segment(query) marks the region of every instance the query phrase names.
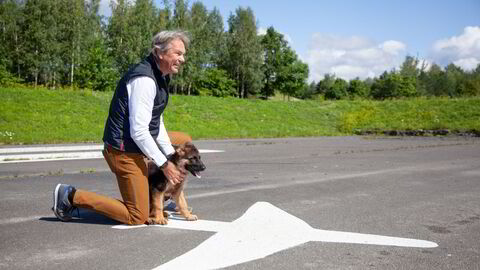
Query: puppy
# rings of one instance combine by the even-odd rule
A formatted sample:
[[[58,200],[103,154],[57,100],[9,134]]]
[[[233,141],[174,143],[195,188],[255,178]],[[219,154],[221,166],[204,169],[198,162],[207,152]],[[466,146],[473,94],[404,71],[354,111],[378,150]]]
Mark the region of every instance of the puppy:
[[[173,185],[169,182],[163,172],[153,162],[149,162],[149,172],[148,172],[150,203],[150,213],[149,215],[148,224],[159,224],[164,225],[168,223],[167,214],[163,212],[165,199],[169,198],[173,198],[175,201],[179,212],[186,220],[191,221],[198,220],[197,216],[192,214],[188,209],[187,201],[185,197],[184,190],[186,183],[186,179],[181,183]],[[176,165],[178,170],[187,173],[187,171],[191,173],[198,178],[200,178],[200,172],[207,169],[201,160],[201,158],[198,150],[192,143],[188,142],[177,147],[175,152],[169,160]]]

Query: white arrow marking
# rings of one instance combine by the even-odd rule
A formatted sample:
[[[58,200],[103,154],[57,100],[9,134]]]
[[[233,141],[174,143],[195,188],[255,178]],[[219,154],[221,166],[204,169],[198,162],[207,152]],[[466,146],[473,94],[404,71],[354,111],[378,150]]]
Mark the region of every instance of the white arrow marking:
[[[258,202],[253,205],[239,218],[231,223],[205,220],[191,221],[170,220],[168,225],[154,225],[164,228],[170,228],[218,232],[192,250],[154,269],[154,270],[167,269],[214,269],[226,267],[262,258],[277,252],[311,241],[380,245],[404,247],[433,248],[439,246],[435,243],[428,241],[376,235],[314,229],[304,221],[266,202]],[[118,229],[130,229],[148,226],[144,225],[136,226],[119,225],[112,227]]]

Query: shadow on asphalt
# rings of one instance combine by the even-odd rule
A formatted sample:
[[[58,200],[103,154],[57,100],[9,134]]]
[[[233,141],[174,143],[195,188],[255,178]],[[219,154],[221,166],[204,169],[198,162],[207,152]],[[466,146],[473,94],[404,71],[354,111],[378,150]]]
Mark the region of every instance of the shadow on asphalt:
[[[67,222],[71,223],[86,224],[107,225],[111,226],[115,225],[119,225],[123,223],[121,223],[89,210],[83,209],[79,209],[79,213],[75,210],[73,214],[73,219]],[[53,215],[50,217],[42,217],[39,219],[40,221],[55,222],[62,222],[52,214]]]

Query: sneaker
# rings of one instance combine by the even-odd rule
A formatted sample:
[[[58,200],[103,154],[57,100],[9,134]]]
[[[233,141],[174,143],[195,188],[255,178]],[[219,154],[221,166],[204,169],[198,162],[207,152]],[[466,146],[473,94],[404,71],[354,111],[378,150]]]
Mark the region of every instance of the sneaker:
[[[72,213],[76,208],[70,202],[68,198],[70,193],[76,189],[72,186],[63,184],[58,184],[55,189],[53,195],[53,205],[52,210],[57,218],[63,221],[68,221],[72,219]]]
[[[176,210],[176,204],[174,200],[170,199],[169,199],[164,202],[164,211],[166,211],[175,212]]]
[[[179,211],[176,204],[174,200],[170,199],[167,199],[164,203],[164,211],[171,212],[177,214],[179,213]],[[191,214],[192,212],[192,207],[188,207],[188,210]]]

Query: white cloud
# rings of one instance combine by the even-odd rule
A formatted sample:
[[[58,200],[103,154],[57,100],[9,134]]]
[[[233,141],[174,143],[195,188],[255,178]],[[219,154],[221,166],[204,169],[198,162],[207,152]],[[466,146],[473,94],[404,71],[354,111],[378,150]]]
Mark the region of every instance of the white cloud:
[[[406,45],[398,41],[390,40],[379,45],[381,46],[378,46],[384,50],[384,51],[395,55],[402,52],[406,50]]]
[[[433,46],[432,58],[437,64],[445,65],[452,63],[461,67],[466,70],[474,69],[480,62],[480,26],[469,26],[464,28],[463,33],[458,36],[454,36],[449,38],[436,41]]]
[[[453,61],[453,63],[457,66],[461,67],[466,70],[472,70],[476,68],[479,63],[480,65],[480,58],[468,57],[470,58],[464,58],[457,60]]]
[[[334,74],[338,77],[348,80],[358,77],[363,78],[379,76],[382,73],[397,67],[403,62],[406,51],[406,45],[400,41],[390,40],[377,44],[373,41],[365,37],[357,36],[344,37],[319,33],[312,35],[310,48],[306,54],[305,61],[309,64],[310,72],[310,80],[320,81],[326,73]]]
[[[263,28],[262,29],[261,27],[257,29],[257,35],[266,35],[267,31],[267,29]]]

